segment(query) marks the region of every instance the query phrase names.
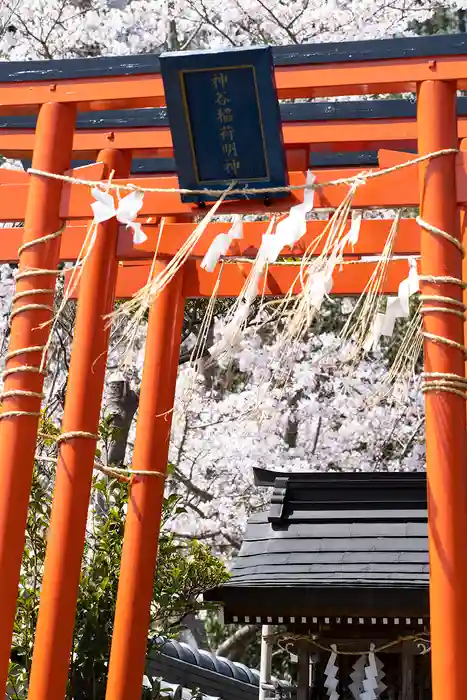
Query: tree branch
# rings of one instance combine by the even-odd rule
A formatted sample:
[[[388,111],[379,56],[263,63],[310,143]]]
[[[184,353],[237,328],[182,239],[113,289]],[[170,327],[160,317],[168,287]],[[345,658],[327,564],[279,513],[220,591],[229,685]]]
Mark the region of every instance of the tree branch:
[[[219,647],[216,652],[216,656],[222,656],[231,660],[236,660],[232,657],[241,657],[247,645],[256,634],[258,629],[257,625],[245,625],[239,629],[232,635],[225,640]]]

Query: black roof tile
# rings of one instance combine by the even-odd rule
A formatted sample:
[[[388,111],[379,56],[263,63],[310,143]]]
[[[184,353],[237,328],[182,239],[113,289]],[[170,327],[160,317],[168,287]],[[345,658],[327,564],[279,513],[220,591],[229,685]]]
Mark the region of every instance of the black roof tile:
[[[233,563],[230,580],[222,587],[206,595],[211,600],[225,601],[228,596],[231,615],[238,615],[242,608],[241,597],[234,603],[236,590],[244,596],[243,600],[250,613],[256,596],[259,601],[260,591],[284,588],[300,590],[334,589],[332,595],[328,591],[326,598],[328,609],[313,610],[312,600],[307,614],[332,614],[342,608],[342,590],[352,588],[361,592],[361,606],[356,598],[354,614],[359,615],[369,608],[369,590],[388,589],[388,609],[395,610],[390,598],[397,589],[398,601],[410,588],[427,590],[429,579],[427,528],[426,477],[420,473],[329,474],[325,473],[277,474],[263,470],[254,470],[257,485],[273,487],[270,511],[253,515],[249,520],[241,549]],[[286,616],[291,603],[284,596],[282,612],[276,608],[275,614]],[[261,610],[268,608],[263,596]],[[408,605],[400,603],[405,612]]]

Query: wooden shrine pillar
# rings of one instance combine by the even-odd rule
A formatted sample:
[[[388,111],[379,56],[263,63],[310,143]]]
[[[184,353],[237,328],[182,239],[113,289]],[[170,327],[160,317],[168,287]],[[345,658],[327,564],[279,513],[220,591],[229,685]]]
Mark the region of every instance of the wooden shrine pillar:
[[[262,625],[261,636],[260,672],[260,681],[259,700],[266,700],[268,693],[263,689],[262,685],[270,684],[271,680],[272,664],[272,642],[266,638],[273,634],[274,627],[271,625]]]
[[[300,645],[298,642],[297,647],[298,662],[297,673],[297,700],[310,700],[311,693],[310,684],[310,652],[307,644]]]
[[[136,430],[133,464],[134,469],[160,473],[134,476],[131,486],[126,521],[106,696],[107,700],[140,700],[146,658],[151,606],[165,483],[174,399],[184,312],[183,268],[169,283],[154,302],[149,313],[144,365]],[[155,264],[155,277],[164,270],[165,262]]]
[[[427,227],[421,227],[421,283],[422,299],[426,307],[440,307],[439,311],[427,311],[424,315],[425,390],[426,422],[426,452],[428,491],[428,517],[430,568],[430,599],[433,700],[463,700],[465,696],[465,661],[467,650],[467,607],[465,603],[465,587],[467,583],[467,549],[465,542],[467,527],[466,407],[462,392],[455,393],[456,383],[462,387],[465,376],[463,318],[451,311],[459,311],[462,294],[462,261],[459,247],[442,235],[442,231],[459,240],[459,217],[456,200],[455,154],[438,156],[420,168],[421,216]],[[419,151],[421,155],[440,150],[457,148],[456,84],[442,81],[426,81],[419,86],[417,109]]]
[[[13,303],[9,349],[6,359],[0,428],[0,458],[2,481],[0,498],[0,696],[6,686],[22,556],[24,547],[26,525],[43,388],[44,376],[40,369],[43,351],[49,336],[59,254],[62,222],[59,217],[62,182],[33,175],[30,181],[25,217],[23,243],[19,250],[19,271]],[[74,106],[48,102],[39,110],[32,166],[40,170],[62,173],[70,167],[76,110]]]
[[[467,208],[464,206],[460,208],[460,233],[462,242],[464,247],[464,251],[467,250]],[[465,282],[467,279],[467,255],[464,255],[462,263],[462,278]],[[467,139],[465,138],[460,141],[460,150],[466,152],[467,150]],[[467,345],[467,315],[464,324],[464,345]],[[463,292],[463,300],[466,311],[467,309],[467,286]],[[466,356],[466,375],[467,377],[467,354]],[[467,401],[466,403],[466,411],[467,409]]]
[[[110,329],[105,318],[113,310],[118,266],[116,255],[119,224],[114,218],[99,225],[94,244],[82,272],[68,381],[47,547],[29,690],[29,700],[61,700],[65,697],[72,644],[82,557],[83,553],[105,374]],[[106,165],[106,176],[115,171],[116,176],[129,176],[132,154],[109,149],[101,152],[98,159]]]
[[[400,700],[416,700],[415,693],[415,660],[413,643],[409,641],[402,643],[401,658],[401,696]]]

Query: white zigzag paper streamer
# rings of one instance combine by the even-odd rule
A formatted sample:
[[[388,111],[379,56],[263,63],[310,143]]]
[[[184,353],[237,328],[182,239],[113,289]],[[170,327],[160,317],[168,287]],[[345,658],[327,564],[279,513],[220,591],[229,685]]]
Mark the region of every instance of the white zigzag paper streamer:
[[[363,692],[360,693],[358,700],[377,700],[380,696],[382,692],[386,689],[386,685],[382,681],[384,675],[382,662],[376,658],[374,651],[374,646],[372,643],[368,657],[368,665],[365,666],[364,673],[365,677],[362,682],[363,688]]]
[[[330,700],[339,700],[339,694],[337,691],[337,687],[339,682],[337,676],[338,671],[338,667],[335,662],[337,658],[337,651],[334,646],[330,648],[334,649],[333,650],[330,656],[324,672],[326,679],[324,685],[327,690],[327,694]]]
[[[363,692],[363,680],[365,676],[366,655],[362,655],[356,662],[353,666],[354,671],[349,675],[353,682],[349,685],[349,689],[355,699],[355,700],[359,700],[361,692]]]
[[[236,214],[233,218],[232,228],[226,233],[218,234],[212,242],[201,263],[201,267],[205,269],[209,272],[213,272],[220,258],[226,255],[229,249],[231,244],[234,239],[241,239],[243,236],[243,221],[241,215]]]
[[[364,349],[368,351],[376,348],[381,336],[392,337],[396,320],[399,318],[409,318],[409,305],[410,297],[419,290],[419,278],[417,268],[417,262],[415,258],[409,258],[409,276],[400,283],[397,297],[388,298],[387,303],[387,308],[385,313],[377,313],[374,322],[372,332],[365,344]]]
[[[109,192],[105,192],[96,187],[90,191],[95,200],[91,205],[94,215],[94,222],[101,223],[115,217],[120,223],[124,224],[133,231],[133,241],[135,245],[143,243],[147,238],[142,229],[141,224],[135,221],[143,203],[144,192],[138,191],[134,191],[119,200],[116,208],[114,198]]]
[[[377,677],[378,683],[376,694],[376,697],[379,698],[384,691],[385,691],[387,687],[382,681],[382,680],[386,674],[383,670],[384,665],[375,655],[375,660],[378,673]]]
[[[274,263],[277,259],[284,247],[292,247],[306,232],[307,225],[306,220],[307,214],[311,212],[314,206],[314,201],[315,189],[304,189],[304,202],[291,208],[288,216],[277,224],[275,234],[264,234],[259,252],[260,259],[267,263]],[[306,185],[311,187],[315,181],[315,177],[310,170],[307,172]]]

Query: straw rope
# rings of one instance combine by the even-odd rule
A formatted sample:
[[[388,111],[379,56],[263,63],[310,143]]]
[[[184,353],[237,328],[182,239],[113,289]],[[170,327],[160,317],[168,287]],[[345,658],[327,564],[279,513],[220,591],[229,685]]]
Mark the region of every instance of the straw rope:
[[[3,393],[1,398],[3,399],[11,397],[23,396],[26,397],[31,397],[43,399],[45,395],[41,392],[37,392],[25,390],[12,390]]]
[[[107,467],[96,462],[93,464],[93,469],[102,473],[108,476],[115,478],[122,483],[130,483],[131,479],[119,473],[113,468]],[[44,461],[49,463],[56,464],[58,459],[55,457],[51,457],[39,454],[36,454],[35,457],[36,460]]]
[[[465,253],[463,244],[456,238],[450,234],[426,222],[419,216],[417,216],[416,219],[417,224],[425,230],[433,234],[443,238],[447,240],[457,247],[461,251],[463,258]]]
[[[46,276],[50,275],[57,276],[61,274],[61,270],[53,270],[34,268],[30,268],[18,273],[16,276],[16,282],[20,279],[25,279],[30,277],[39,276]],[[36,291],[35,289],[30,291]],[[40,240],[37,242],[41,242]]]
[[[18,248],[18,257],[20,261],[22,254],[37,245],[44,244],[60,237],[64,229],[64,225],[58,230],[24,243]],[[28,373],[37,374],[45,376],[47,372],[41,367],[25,364],[5,369],[2,375],[2,381],[15,374]],[[0,393],[0,404],[6,399],[23,398],[32,398],[42,400],[45,393],[18,389],[13,389]],[[16,277],[16,283],[20,280],[38,276],[55,276],[59,274],[58,270],[36,268],[20,270]],[[53,306],[40,303],[26,303],[12,310],[10,314],[9,323],[17,316],[24,312],[34,310],[46,310],[53,314]],[[12,305],[26,297],[42,295],[54,295],[54,289],[33,289],[14,293]],[[39,352],[44,353],[45,346],[32,346],[8,352],[5,358],[5,365],[11,360],[22,355]],[[12,410],[1,412],[0,420],[26,416],[40,418],[40,411]]]
[[[443,155],[453,155],[459,151],[456,149],[450,148],[436,151],[384,169],[368,171],[349,178],[342,178],[322,183],[316,183],[266,189],[262,188],[253,189],[245,188],[235,189],[233,181],[228,189],[222,193],[218,190],[190,190],[175,188],[144,188],[134,184],[121,185],[113,183],[111,179],[106,183],[51,173],[31,168],[28,173],[72,184],[103,188],[107,191],[138,191],[143,192],[212,195],[219,197],[217,207],[227,194],[234,195],[271,194],[323,188],[328,186],[349,185],[354,189],[368,180],[401,170]],[[449,241],[464,253],[462,244],[450,234],[440,230],[418,217],[417,221],[422,228]],[[36,245],[49,242],[61,236],[64,227],[62,226],[59,230],[23,244],[18,251],[18,256]],[[31,303],[20,306],[11,312],[10,319],[27,310],[46,310],[53,314],[53,306],[37,303]],[[14,373],[24,371],[45,374],[42,361],[40,368],[24,365],[8,369],[3,374],[4,379]],[[58,270],[22,270],[17,276],[17,280],[38,275],[58,275]],[[452,309],[448,307],[425,307],[423,312],[427,313],[432,311],[450,313],[463,317],[464,310]],[[426,339],[460,348],[466,353],[466,348],[448,339],[424,333]],[[465,285],[462,281],[447,277],[425,277],[424,281]],[[41,416],[38,412],[11,411],[1,414],[0,419],[21,415]],[[50,294],[52,290],[39,289],[31,291],[31,295]],[[25,396],[25,394],[8,392],[7,396],[0,394],[0,401],[7,397]],[[18,301],[29,294],[25,291],[15,295],[14,302]],[[434,388],[434,381],[425,382],[424,391]],[[91,434],[79,433],[75,431],[73,437],[90,437]],[[61,441],[71,439],[70,434],[63,434]],[[39,349],[35,345],[35,349],[25,348],[23,352],[33,352]],[[41,349],[45,355],[48,344]],[[452,303],[447,296],[444,303]],[[436,386],[438,386],[442,380],[436,380]],[[143,471],[143,475],[152,473]],[[10,355],[7,360],[17,355]],[[153,473],[161,476],[158,472]]]
[[[43,350],[43,346],[31,346],[31,347],[19,349],[17,350],[8,352],[5,358],[5,362],[15,357],[20,355],[29,353],[40,352]]]
[[[383,255],[378,256],[371,256],[372,260],[364,259],[340,259],[337,266],[365,265],[374,264],[387,261],[387,257]],[[232,256],[221,256],[218,261],[223,264],[240,264],[238,263],[254,264],[255,259],[242,256]],[[280,266],[298,267],[301,263],[294,260],[277,260],[268,265],[273,267]],[[396,260],[400,261],[417,259],[421,256],[407,255],[398,255]],[[309,262],[313,261],[321,256],[310,257]]]
[[[326,646],[322,644],[317,640],[316,635],[288,634],[279,633],[270,635],[266,635],[262,638],[269,644],[276,642],[281,646],[285,643],[285,652],[295,641],[305,641],[313,645],[317,648],[328,653],[333,652],[340,656],[361,656],[367,654],[371,651],[376,654],[381,653],[404,642],[413,641],[420,650],[422,656],[430,651],[430,640],[427,634],[422,632],[419,634],[401,636],[378,647],[374,645],[372,649],[347,651],[347,650],[338,649],[336,645]]]
[[[467,379],[463,376],[454,373],[432,372],[422,372],[423,383],[422,392],[445,392],[467,399]],[[466,304],[453,297],[433,294],[427,295],[422,294],[419,299],[423,302],[438,302],[440,306],[422,306],[420,312],[424,314],[433,313],[443,313],[457,316],[465,321]],[[464,247],[458,239],[445,231],[426,222],[419,215],[416,219],[419,226],[433,235],[448,241],[453,245],[464,255]],[[464,344],[442,336],[423,330],[422,334],[424,339],[460,351],[467,358],[467,348]],[[463,280],[452,276],[420,275],[418,280],[431,284],[447,284],[466,289],[467,285]]]
[[[127,468],[112,466],[108,466],[95,462],[93,468],[107,475],[112,476],[121,480],[128,474],[130,476],[122,480],[126,482],[130,482],[132,476],[156,476],[165,479],[166,475],[162,472],[157,471]],[[72,439],[88,439],[97,441],[99,438],[98,434],[86,431],[76,430],[61,433],[55,440],[57,446]],[[38,456],[37,459],[43,459],[43,456]],[[56,462],[56,457],[52,459]]]
[[[26,365],[22,365],[20,366],[11,368],[4,371],[2,376],[4,380],[9,376],[15,373],[29,373],[46,374],[46,372],[42,371],[38,368],[34,366]],[[0,399],[3,398],[3,394],[0,395]]]
[[[18,308],[11,311],[10,316],[10,324],[14,317],[26,311],[37,310],[45,310],[49,311],[53,314],[53,306],[48,305],[44,304],[34,304],[30,303]]]
[[[68,431],[60,435],[56,440],[56,444],[59,445],[64,442],[77,438],[91,439],[96,441],[100,438],[97,434],[85,431],[75,430],[73,431]]]
[[[392,173],[408,167],[428,161],[439,156],[457,154],[459,149],[450,148],[440,150],[424,155],[403,163],[383,169],[364,172],[349,178],[342,178],[322,183],[318,183],[269,188],[247,188],[231,189],[228,195],[243,195],[284,193],[309,189],[317,189],[330,186],[364,184],[366,180]],[[158,188],[140,187],[134,184],[121,185],[113,183],[104,183],[100,181],[87,180],[64,175],[60,175],[36,169],[29,168],[27,172],[31,174],[62,181],[71,184],[75,184],[90,187],[104,187],[108,190],[113,190],[119,192],[124,191],[128,192],[135,191],[146,193],[164,193],[220,196],[221,190],[202,189],[198,190],[175,188]]]
[[[40,243],[45,243],[60,237],[65,229],[65,225],[61,225],[63,226],[58,230],[49,234],[47,234],[37,239],[32,240],[24,243],[19,247],[18,252],[18,257],[20,257],[23,252],[31,248]]]

